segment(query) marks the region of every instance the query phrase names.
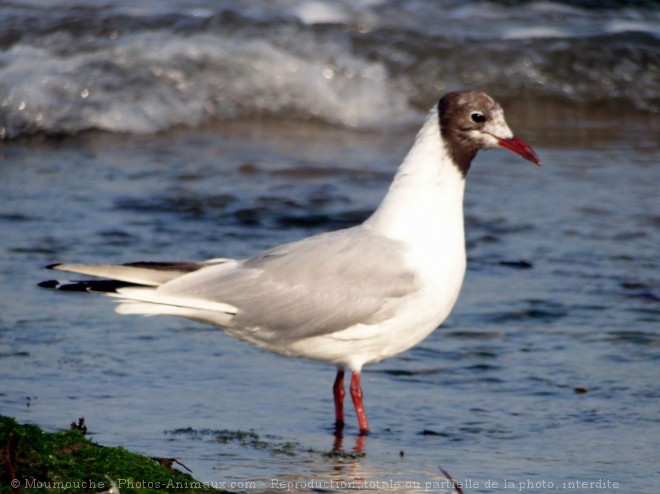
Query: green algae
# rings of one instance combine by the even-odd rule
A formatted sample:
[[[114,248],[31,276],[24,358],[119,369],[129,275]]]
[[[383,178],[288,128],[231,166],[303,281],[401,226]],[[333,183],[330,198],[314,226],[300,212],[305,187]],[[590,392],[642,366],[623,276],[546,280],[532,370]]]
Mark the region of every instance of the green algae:
[[[334,460],[356,460],[366,457],[366,453],[361,450],[355,450],[349,451],[341,449],[341,442],[334,445],[332,451],[325,451],[303,447],[300,443],[286,440],[276,435],[267,435],[263,438],[251,430],[232,430],[224,429],[220,430],[206,429],[181,428],[167,432],[172,435],[184,435],[192,439],[209,441],[225,445],[232,444],[237,445],[242,448],[248,448],[265,452],[271,455],[283,455],[295,457],[314,456]]]
[[[145,494],[168,491],[180,493],[212,493],[229,492],[217,490],[185,473],[170,469],[151,458],[128,451],[121,447],[106,447],[93,442],[84,436],[84,431],[76,428],[53,433],[45,432],[36,425],[19,424],[12,418],[0,416],[0,494],[11,493],[92,493],[127,494],[134,493]]]
[[[236,445],[242,448],[247,448],[265,452],[271,455],[275,455],[298,456],[302,454],[311,454],[316,455],[325,453],[312,449],[303,447],[297,442],[289,441],[275,435],[270,435],[260,436],[252,430],[232,430],[224,429],[220,430],[206,429],[180,428],[168,432],[168,434],[175,435],[183,435],[196,440],[206,440],[210,442],[226,445]]]

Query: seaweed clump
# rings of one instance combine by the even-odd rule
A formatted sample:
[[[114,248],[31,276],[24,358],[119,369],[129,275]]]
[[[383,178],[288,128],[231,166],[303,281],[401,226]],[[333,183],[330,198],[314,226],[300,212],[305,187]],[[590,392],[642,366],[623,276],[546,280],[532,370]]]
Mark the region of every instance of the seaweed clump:
[[[76,426],[70,429],[52,433],[46,432],[35,425],[19,424],[10,417],[0,416],[0,494],[11,493],[91,493],[124,494],[135,493],[146,494],[174,490],[178,493],[224,493],[203,482],[197,481],[189,474],[169,468],[149,457],[130,452],[121,447],[108,447],[97,444],[85,437],[86,428]]]

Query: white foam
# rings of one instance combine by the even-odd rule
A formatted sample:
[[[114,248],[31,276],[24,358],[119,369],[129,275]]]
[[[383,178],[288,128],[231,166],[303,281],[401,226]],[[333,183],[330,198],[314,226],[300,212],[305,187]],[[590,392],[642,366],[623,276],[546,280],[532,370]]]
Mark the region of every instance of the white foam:
[[[660,22],[647,22],[631,20],[615,20],[607,23],[604,30],[609,33],[634,32],[646,32],[660,37]]]
[[[302,22],[309,24],[322,23],[344,23],[348,22],[350,18],[340,2],[330,4],[319,0],[305,1],[291,10]]]
[[[509,28],[504,31],[502,35],[503,39],[519,39],[542,38],[562,38],[571,36],[571,34],[557,28],[540,26],[534,27],[525,27]]]
[[[10,89],[0,104],[7,116],[5,133],[10,136],[27,131],[75,132],[91,128],[113,131],[143,133],[156,131],[180,124],[196,125],[214,116],[230,118],[256,114],[285,115],[300,118],[314,117],[331,123],[353,127],[382,126],[383,122],[400,122],[410,117],[411,113],[406,96],[393,85],[383,63],[367,61],[353,55],[341,45],[318,41],[312,36],[303,41],[306,47],[282,47],[263,39],[240,39],[209,33],[186,35],[162,31],[150,31],[103,40],[91,49],[69,53],[62,47],[79,45],[80,41],[63,34],[55,34],[41,40],[39,45],[16,45],[0,55],[0,78]]]

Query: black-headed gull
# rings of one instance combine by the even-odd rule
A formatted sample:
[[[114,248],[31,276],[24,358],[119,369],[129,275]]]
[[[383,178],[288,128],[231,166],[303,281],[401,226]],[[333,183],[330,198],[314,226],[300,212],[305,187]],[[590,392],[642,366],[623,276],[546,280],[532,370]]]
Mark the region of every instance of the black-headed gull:
[[[328,362],[338,368],[333,388],[336,424],[340,427],[344,424],[344,372],[352,371],[350,389],[361,434],[369,431],[359,379],[362,367],[402,353],[422,341],[443,322],[456,302],[466,270],[463,207],[465,179],[473,159],[479,149],[504,147],[539,165],[540,160],[529,146],[512,135],[499,104],[482,92],[459,91],[447,94],[431,110],[412,147],[399,168],[384,199],[373,214],[361,225],[288,243],[243,260],[221,258],[200,262],[105,264],[53,264],[48,268],[99,277],[107,280],[60,283],[53,280],[40,284],[45,287],[102,293],[121,299],[116,311],[122,314],[174,315],[216,325],[234,337],[279,354]]]

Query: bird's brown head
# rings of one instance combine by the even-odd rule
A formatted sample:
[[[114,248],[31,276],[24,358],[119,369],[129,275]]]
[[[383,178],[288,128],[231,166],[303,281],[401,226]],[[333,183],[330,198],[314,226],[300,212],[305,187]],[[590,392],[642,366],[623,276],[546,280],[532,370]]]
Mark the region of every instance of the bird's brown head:
[[[465,175],[469,169],[472,160],[479,150],[500,147],[508,149],[539,166],[541,161],[531,147],[513,135],[505,120],[502,108],[494,99],[484,93],[475,91],[455,91],[447,94],[439,100],[438,112],[442,136],[447,144],[450,155],[461,171]]]

